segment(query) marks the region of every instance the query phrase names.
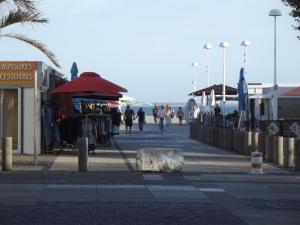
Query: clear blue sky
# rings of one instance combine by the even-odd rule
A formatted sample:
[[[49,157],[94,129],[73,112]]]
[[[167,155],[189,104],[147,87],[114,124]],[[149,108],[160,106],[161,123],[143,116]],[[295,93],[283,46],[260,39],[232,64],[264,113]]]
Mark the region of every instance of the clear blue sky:
[[[280,0],[111,0],[45,0],[40,3],[40,7],[46,17],[50,18],[50,23],[45,26],[15,26],[9,30],[26,34],[45,43],[50,49],[56,53],[62,66],[61,71],[69,77],[70,68],[73,61],[77,62],[80,72],[89,71],[95,71],[104,77],[125,87],[129,90],[128,95],[143,101],[156,102],[185,102],[188,98],[187,93],[192,91],[192,76],[191,63],[195,61],[199,63],[198,78],[198,88],[205,87],[205,53],[202,46],[208,41],[214,46],[211,52],[211,83],[222,83],[222,50],[218,46],[221,41],[228,41],[230,46],[227,50],[227,81],[229,85],[236,86],[238,75],[242,62],[243,49],[240,45],[242,40],[249,40],[252,44],[249,50],[247,82],[273,82],[273,18],[268,16],[270,9],[277,8],[283,12],[283,16],[278,19],[278,82],[300,82],[300,65],[299,61],[300,41],[296,39],[297,34],[290,26],[295,23],[288,14],[290,9],[282,4]],[[17,41],[6,39],[0,39],[0,60],[40,60],[52,65],[47,58],[31,47]]]

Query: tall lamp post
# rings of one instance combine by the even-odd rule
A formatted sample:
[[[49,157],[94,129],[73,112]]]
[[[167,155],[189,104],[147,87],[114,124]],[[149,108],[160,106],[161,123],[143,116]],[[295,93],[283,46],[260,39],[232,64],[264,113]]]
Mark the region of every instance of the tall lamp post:
[[[225,52],[226,47],[229,47],[229,43],[227,42],[221,42],[219,46],[222,48],[223,48],[223,99],[222,103],[223,107],[223,124],[224,128],[226,124],[225,117],[225,112],[226,96],[226,88],[225,90],[226,86],[226,50]]]
[[[273,110],[272,116],[273,114],[273,120],[277,120],[278,118],[278,97],[276,92],[277,90],[278,85],[277,82],[277,17],[282,15],[281,11],[277,9],[274,9],[269,12],[269,16],[275,17],[274,18],[274,76],[273,95],[273,102],[272,107],[273,105]]]
[[[241,44],[244,48],[244,55],[243,68],[246,69],[247,69],[247,59],[248,51],[248,47],[252,45],[251,44],[250,42],[245,40],[245,42],[244,40]]]
[[[209,71],[210,67],[209,69],[210,64],[209,66],[210,63],[209,50],[212,49],[212,45],[209,43],[208,43],[204,45],[204,49],[206,50],[206,66],[205,70],[206,74],[206,87],[209,87],[210,77],[209,78],[210,69]]]
[[[193,78],[192,82],[193,86],[193,92],[196,92],[196,81],[197,83],[196,79],[197,71],[198,63],[194,62],[190,65],[192,66]]]

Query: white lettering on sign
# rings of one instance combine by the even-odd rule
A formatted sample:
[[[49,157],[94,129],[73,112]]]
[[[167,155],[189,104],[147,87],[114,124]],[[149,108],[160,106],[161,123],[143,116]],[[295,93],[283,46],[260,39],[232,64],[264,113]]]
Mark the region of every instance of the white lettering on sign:
[[[34,77],[30,74],[0,74],[0,80],[8,80],[6,81],[13,80],[32,80],[33,78]]]
[[[0,70],[5,71],[31,71],[32,69],[32,65],[30,64],[0,64]]]

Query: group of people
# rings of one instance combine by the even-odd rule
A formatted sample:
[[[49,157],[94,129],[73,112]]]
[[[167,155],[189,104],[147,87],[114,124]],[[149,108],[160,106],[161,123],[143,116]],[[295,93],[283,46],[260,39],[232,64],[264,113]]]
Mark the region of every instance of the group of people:
[[[156,106],[156,104],[152,112],[154,120],[155,123],[159,123],[159,127],[161,131],[162,134],[165,126],[169,126],[171,124],[172,120],[175,116],[177,117],[179,121],[179,125],[182,125],[184,115],[183,111],[181,107],[179,107],[177,112],[175,114],[175,111],[172,107],[168,105],[164,106],[163,105],[159,106]]]
[[[131,109],[129,105],[128,104],[124,113],[124,118],[126,130],[126,133],[131,132],[132,127],[133,123],[133,120],[138,119],[138,123],[139,129],[142,133],[144,125],[146,122],[145,117],[145,113],[142,107],[140,107],[136,115],[135,114],[133,110]]]

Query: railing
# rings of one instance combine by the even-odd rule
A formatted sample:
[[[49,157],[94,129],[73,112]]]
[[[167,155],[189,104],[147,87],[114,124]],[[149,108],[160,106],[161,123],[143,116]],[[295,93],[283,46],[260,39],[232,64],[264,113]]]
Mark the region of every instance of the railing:
[[[263,153],[264,161],[275,163],[273,164],[288,168],[295,168],[295,170],[300,171],[300,139],[292,137],[287,137],[271,135],[266,132],[241,131],[234,129],[219,128],[198,123],[190,124],[190,137],[194,139],[198,140],[204,143],[228,150],[236,153],[245,155],[249,155],[253,152],[259,152]]]

